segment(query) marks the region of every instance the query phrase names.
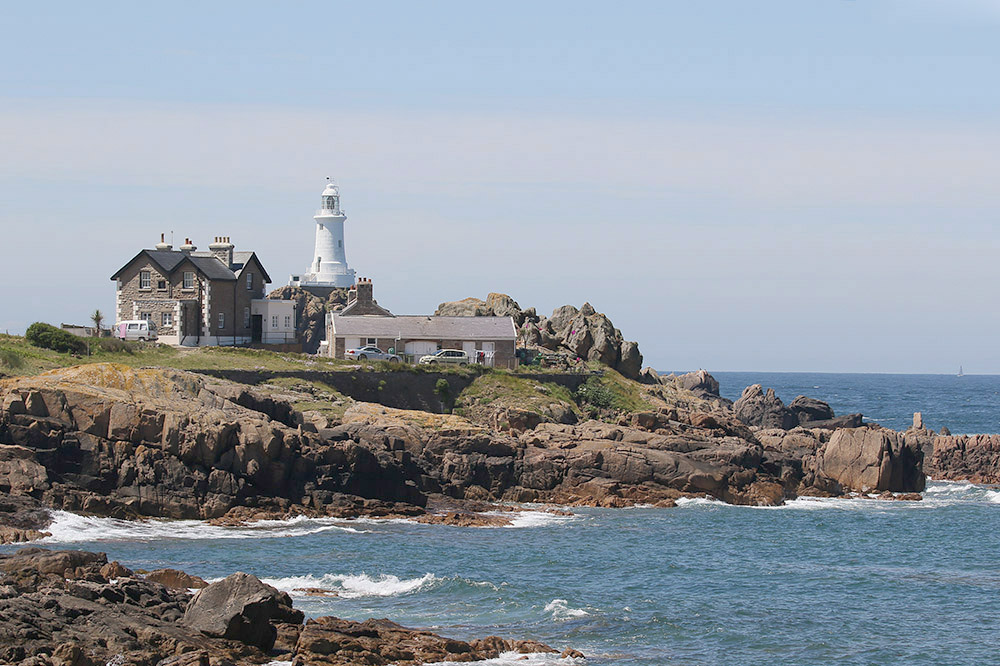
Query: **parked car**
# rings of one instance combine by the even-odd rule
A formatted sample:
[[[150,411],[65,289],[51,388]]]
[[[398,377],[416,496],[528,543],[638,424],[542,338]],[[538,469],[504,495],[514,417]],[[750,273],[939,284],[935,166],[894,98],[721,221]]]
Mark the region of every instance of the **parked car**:
[[[349,349],[345,351],[345,359],[362,360],[383,360],[391,362],[400,362],[400,357],[394,354],[384,352],[379,348],[373,345],[369,345],[356,349]]]
[[[468,365],[469,359],[468,353],[462,350],[448,349],[442,349],[435,354],[422,356],[417,363],[422,364],[456,364],[462,366]]]
[[[142,341],[153,340],[157,340],[158,336],[155,324],[146,320],[132,320],[120,322],[114,326],[114,336],[124,340],[137,340]]]

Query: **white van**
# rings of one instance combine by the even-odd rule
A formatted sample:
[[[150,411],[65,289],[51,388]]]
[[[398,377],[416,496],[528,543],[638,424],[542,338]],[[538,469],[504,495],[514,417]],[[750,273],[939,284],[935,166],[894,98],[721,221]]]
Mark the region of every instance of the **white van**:
[[[151,340],[156,340],[158,337],[155,325],[145,320],[131,320],[118,323],[115,327],[115,336],[123,340],[138,340],[142,341]]]

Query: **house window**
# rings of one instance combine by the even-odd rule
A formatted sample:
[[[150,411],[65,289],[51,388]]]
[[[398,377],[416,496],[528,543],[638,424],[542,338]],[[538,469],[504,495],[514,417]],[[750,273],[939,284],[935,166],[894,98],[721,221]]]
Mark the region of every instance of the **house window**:
[[[271,321],[272,325],[272,329],[277,329],[278,327],[278,315],[272,315]]]
[[[253,288],[253,276],[252,272],[247,274],[246,286],[247,290],[252,290]]]
[[[139,318],[148,322],[152,322],[152,314],[148,312],[142,312],[144,313],[140,313],[140,317]]]
[[[287,329],[291,329],[291,316],[289,315],[285,315],[284,318],[284,328]]]
[[[173,324],[173,313],[163,312],[161,317],[162,327],[171,327]]]
[[[195,273],[192,271],[185,271],[183,275],[183,289],[194,289],[195,283]]]
[[[225,326],[225,313],[221,312],[219,313],[218,314],[218,328],[222,330]]]
[[[365,338],[365,345],[376,346],[377,344],[377,338],[371,337],[373,338]]]
[[[167,284],[166,280],[158,280],[157,285],[157,289],[160,290],[166,290],[167,286]]]
[[[244,328],[249,328],[251,319],[251,311],[249,307],[244,308],[244,325],[243,323]]]
[[[140,289],[151,289],[151,274],[149,270],[145,270],[140,272],[139,276],[140,278],[140,283],[139,285]]]

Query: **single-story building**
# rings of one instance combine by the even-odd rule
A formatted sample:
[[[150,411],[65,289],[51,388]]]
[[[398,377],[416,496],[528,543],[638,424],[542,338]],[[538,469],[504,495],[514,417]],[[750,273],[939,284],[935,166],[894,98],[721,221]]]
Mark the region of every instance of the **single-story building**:
[[[505,368],[515,368],[517,363],[515,354],[516,330],[512,317],[483,316],[479,317],[451,317],[420,315],[396,315],[377,305],[373,297],[373,286],[370,280],[361,279],[349,290],[347,307],[339,313],[329,313],[327,317],[327,331],[328,353],[336,358],[344,358],[345,350],[374,344],[384,351],[392,350],[409,362],[416,362],[421,356],[435,353],[441,349],[460,349],[468,352],[471,362]]]

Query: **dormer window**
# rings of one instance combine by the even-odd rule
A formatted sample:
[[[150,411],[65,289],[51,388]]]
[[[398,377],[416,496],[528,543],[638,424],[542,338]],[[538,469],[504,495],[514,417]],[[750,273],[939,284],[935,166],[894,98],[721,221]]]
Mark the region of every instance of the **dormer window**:
[[[247,273],[246,280],[246,286],[247,290],[252,290],[253,288],[253,274],[251,273]]]

